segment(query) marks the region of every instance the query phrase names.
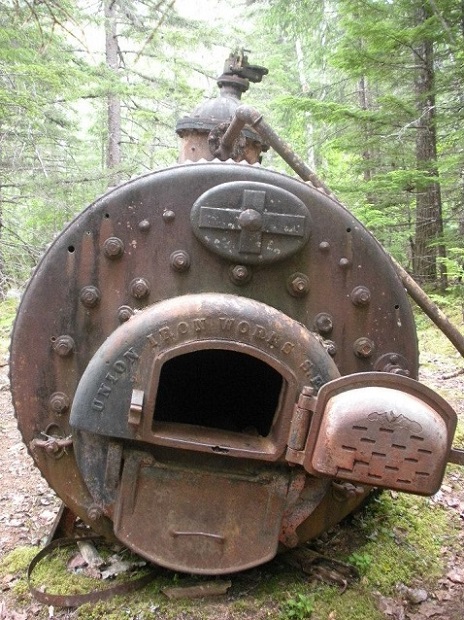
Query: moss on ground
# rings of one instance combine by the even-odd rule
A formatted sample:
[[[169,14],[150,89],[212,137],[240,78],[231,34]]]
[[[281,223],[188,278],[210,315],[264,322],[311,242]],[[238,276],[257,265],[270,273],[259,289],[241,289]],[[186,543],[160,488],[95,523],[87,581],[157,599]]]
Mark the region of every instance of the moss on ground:
[[[384,616],[377,610],[376,591],[384,596],[392,596],[398,583],[410,586],[420,583],[430,588],[443,573],[443,547],[455,545],[461,524],[456,514],[425,498],[385,492],[374,497],[362,511],[350,519],[352,523],[339,525],[322,545],[324,554],[355,565],[361,574],[360,580],[349,585],[343,595],[340,588],[313,581],[301,572],[291,568],[278,558],[264,566],[231,577],[232,587],[227,595],[214,599],[169,601],[161,591],[166,586],[180,586],[204,580],[165,571],[144,589],[123,597],[114,597],[108,601],[83,605],[72,614],[73,618],[92,620],[118,620],[126,618],[169,620],[215,620],[222,617],[231,620],[304,620],[326,620],[330,617],[346,620],[381,620]],[[38,586],[46,584],[48,592],[75,593],[93,590],[102,585],[96,580],[69,573],[66,569],[67,556],[59,554],[40,563],[34,573],[34,583]],[[12,590],[16,597],[17,611],[30,605],[26,577],[27,566],[38,549],[22,547],[14,550],[0,561],[0,579],[8,575],[16,576]],[[418,318],[420,349],[444,361],[457,356],[453,348],[426,317],[421,314]],[[0,303],[0,354],[5,352],[16,305],[14,299]],[[464,425],[460,425],[455,443],[464,444]],[[459,309],[451,313],[457,325],[463,325]],[[45,606],[35,617],[46,619],[49,615]],[[458,397],[453,388],[445,387],[451,397]],[[425,363],[433,366],[434,360],[425,357]]]
[[[0,578],[10,574],[21,573],[19,572],[26,571],[29,564],[38,551],[38,548],[27,546],[29,547],[18,547],[10,552],[0,560]]]
[[[429,499],[387,492],[385,492],[372,500],[366,510],[354,520],[364,532],[365,542],[356,549],[356,557],[365,557],[371,560],[362,571],[364,583],[379,590],[384,594],[392,594],[398,583],[410,584],[417,578],[421,579],[426,585],[431,583],[442,574],[443,568],[441,552],[445,537],[449,531],[449,515],[444,508],[433,503]],[[347,557],[347,561],[354,558]]]
[[[183,586],[204,581],[208,578],[185,576],[165,571],[144,589],[123,597],[114,597],[108,601],[83,605],[75,613],[74,617],[89,620],[113,620],[130,617],[141,620],[156,617],[160,620],[188,619],[211,620],[221,616],[237,620],[245,619],[296,620],[307,618],[323,620],[331,616],[348,620],[380,620],[383,616],[377,609],[375,591],[387,596],[393,593],[398,582],[410,585],[419,579],[426,584],[431,584],[443,571],[441,551],[446,535],[447,544],[454,527],[448,512],[426,499],[385,492],[374,498],[352,521],[337,528],[333,538],[339,541],[332,550],[338,559],[357,565],[362,579],[351,584],[342,595],[340,588],[311,581],[307,575],[286,565],[278,558],[264,566],[231,577],[232,587],[228,594],[214,599],[169,601],[161,591],[165,586]],[[34,582],[37,587],[47,583],[47,591],[66,594],[90,591],[102,586],[101,581],[69,573],[66,569],[69,553],[61,550],[52,557],[41,562],[34,572]],[[18,573],[19,577],[14,590],[24,595],[26,587],[25,575],[28,564],[37,550],[29,548],[19,548],[7,555],[0,564],[0,575]],[[354,528],[360,536],[354,543],[350,534]],[[340,539],[344,541],[344,558],[340,554]],[[330,542],[325,544],[330,556]]]

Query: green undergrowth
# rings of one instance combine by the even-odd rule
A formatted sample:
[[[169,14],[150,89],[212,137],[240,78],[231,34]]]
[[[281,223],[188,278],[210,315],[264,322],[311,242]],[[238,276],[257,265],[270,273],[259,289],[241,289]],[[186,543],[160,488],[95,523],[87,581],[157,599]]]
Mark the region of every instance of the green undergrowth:
[[[326,620],[332,617],[337,620],[381,620],[385,617],[378,609],[378,596],[394,596],[398,583],[413,587],[418,584],[432,590],[444,570],[443,549],[455,546],[461,525],[457,515],[427,498],[398,494],[387,491],[373,496],[364,508],[311,546],[324,555],[355,566],[361,577],[345,587],[323,583],[286,564],[281,557],[249,571],[228,576],[232,584],[227,594],[215,598],[194,600],[169,600],[163,592],[166,587],[194,585],[212,578],[184,575],[165,570],[148,586],[124,596],[116,596],[107,601],[83,605],[68,617],[89,620],[120,620],[125,618],[169,620],[215,620],[222,617],[231,620]],[[67,554],[61,552],[52,558],[41,561],[34,572],[34,585],[58,594],[77,594],[112,586],[114,582],[103,582],[66,571]],[[436,369],[437,361],[445,367],[462,367],[463,362],[449,342],[423,313],[416,312],[422,367]],[[15,604],[15,611],[26,609],[31,603],[26,577],[27,566],[36,552],[37,548],[26,547],[17,549],[0,559],[0,584],[7,575],[14,577],[8,596]],[[0,354],[6,352],[16,305],[15,299],[0,303]],[[463,327],[461,307],[436,299],[437,303],[459,328]],[[460,422],[454,444],[464,445],[464,424]],[[40,619],[49,618],[48,609],[45,605],[35,616]],[[439,390],[442,395],[457,389],[445,385]],[[454,391],[450,396],[459,397]]]
[[[393,594],[397,583],[411,584],[417,577],[424,583],[430,585],[439,577],[443,569],[441,553],[444,544],[449,541],[456,529],[449,514],[444,509],[427,498],[384,492],[372,499],[366,509],[354,517],[353,525],[363,532],[364,540],[346,560],[356,565],[362,576],[363,583],[380,591],[384,594]]]
[[[372,498],[363,510],[314,545],[323,555],[357,566],[360,579],[349,584],[345,591],[338,585],[324,584],[290,566],[279,556],[273,561],[249,571],[228,576],[232,584],[227,594],[216,598],[193,600],[168,600],[162,588],[195,585],[215,578],[184,575],[165,570],[143,589],[124,596],[115,596],[108,601],[83,605],[74,612],[72,617],[89,620],[114,620],[124,618],[146,619],[155,617],[161,620],[187,619],[212,620],[221,617],[237,620],[266,618],[272,620],[326,620],[330,615],[347,620],[381,620],[382,614],[377,610],[376,595],[392,596],[398,583],[413,585],[418,582],[432,586],[443,570],[441,550],[444,545],[452,543],[460,525],[452,522],[448,512],[428,499],[385,492]],[[74,594],[87,592],[114,584],[70,573],[66,569],[69,552],[61,551],[39,563],[33,574],[35,587],[46,586],[48,593]],[[18,578],[12,587],[20,602],[28,599],[26,577],[27,566],[37,549],[18,548],[0,561],[0,582],[6,574],[16,573]],[[46,608],[37,617],[46,618]]]
[[[15,298],[10,298],[8,297],[4,300],[0,301],[0,360],[6,356],[7,357],[11,331],[18,304],[18,300]]]
[[[438,357],[459,363],[464,361],[453,345],[449,340],[427,315],[418,307],[414,305],[414,314],[418,337],[419,349],[421,354],[420,359],[421,365],[433,367]],[[446,316],[453,326],[464,334],[464,310],[463,301],[451,296],[433,296],[432,294],[431,299]]]

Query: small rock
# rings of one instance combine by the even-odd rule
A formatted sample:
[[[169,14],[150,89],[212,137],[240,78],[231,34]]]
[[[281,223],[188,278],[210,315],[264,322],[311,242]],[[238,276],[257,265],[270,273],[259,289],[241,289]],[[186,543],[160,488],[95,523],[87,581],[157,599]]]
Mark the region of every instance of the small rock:
[[[407,601],[413,604],[419,604],[424,602],[428,599],[428,595],[427,591],[421,588],[406,588],[404,595]]]

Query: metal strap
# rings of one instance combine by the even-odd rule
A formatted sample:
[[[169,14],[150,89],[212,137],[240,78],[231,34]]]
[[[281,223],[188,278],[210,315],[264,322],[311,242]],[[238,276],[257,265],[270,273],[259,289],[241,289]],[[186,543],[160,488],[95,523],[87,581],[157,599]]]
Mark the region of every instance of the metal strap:
[[[85,541],[102,542],[105,540],[100,537],[90,536],[72,539],[58,539],[53,541],[44,547],[33,559],[30,563],[28,568],[27,575],[28,586],[32,596],[41,603],[58,607],[68,608],[77,607],[85,603],[107,600],[114,596],[123,594],[134,591],[141,588],[151,582],[160,571],[156,568],[152,568],[149,573],[139,578],[122,583],[116,585],[100,591],[96,590],[85,594],[64,595],[47,593],[35,587],[31,583],[31,577],[34,570],[38,563],[51,554],[55,549],[69,547],[73,545],[78,541]]]

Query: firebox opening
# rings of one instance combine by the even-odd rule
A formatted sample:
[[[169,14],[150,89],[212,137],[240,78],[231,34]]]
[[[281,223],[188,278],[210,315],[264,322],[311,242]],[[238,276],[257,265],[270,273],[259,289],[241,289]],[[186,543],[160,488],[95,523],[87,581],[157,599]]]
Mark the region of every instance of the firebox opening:
[[[154,413],[153,423],[164,422],[192,425],[265,437],[270,433],[274,417],[277,411],[284,381],[280,373],[266,363],[254,357],[235,351],[219,349],[208,349],[183,354],[166,361],[161,370]]]

